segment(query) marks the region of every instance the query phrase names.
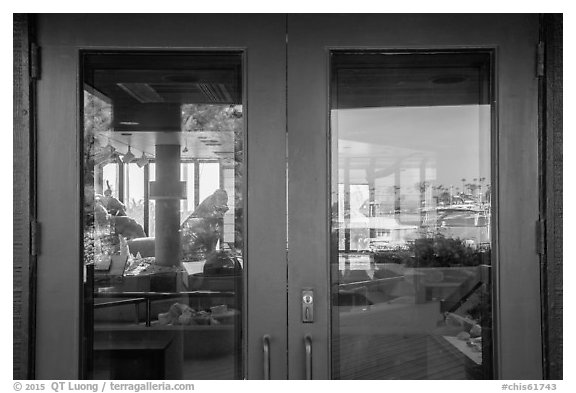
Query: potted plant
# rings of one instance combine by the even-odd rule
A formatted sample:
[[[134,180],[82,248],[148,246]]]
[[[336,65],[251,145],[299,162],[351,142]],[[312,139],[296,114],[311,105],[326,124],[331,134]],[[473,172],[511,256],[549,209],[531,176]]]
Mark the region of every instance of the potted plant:
[[[405,259],[405,266],[412,269],[414,280],[416,303],[422,303],[435,298],[442,300],[453,299],[464,296],[479,280],[480,274],[479,265],[490,265],[490,253],[489,249],[475,247],[464,240],[457,238],[448,238],[440,234],[434,237],[417,239],[409,247],[415,257]]]

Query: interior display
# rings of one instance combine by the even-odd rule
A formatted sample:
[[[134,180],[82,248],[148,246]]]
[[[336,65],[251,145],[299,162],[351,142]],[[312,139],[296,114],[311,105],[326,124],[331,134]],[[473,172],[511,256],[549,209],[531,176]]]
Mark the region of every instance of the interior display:
[[[186,326],[195,325],[219,325],[223,323],[229,322],[229,316],[231,312],[233,315],[233,310],[229,311],[227,305],[215,306],[208,310],[196,310],[187,305],[179,303],[173,303],[167,312],[158,314],[158,323],[162,325],[182,325]]]
[[[121,202],[114,196],[108,180],[106,182],[107,188],[104,192],[104,197],[97,196],[98,202],[100,202],[102,206],[106,209],[108,213],[114,216],[126,216],[126,209],[125,205]]]
[[[228,204],[228,196],[225,190],[220,189],[215,191],[212,195],[205,199],[191,215],[186,219],[182,225],[183,249],[183,254],[182,256],[184,260],[193,260],[204,259],[216,250],[217,243],[223,238],[223,221],[224,215],[229,209]]]
[[[84,262],[87,274],[86,284],[92,295],[86,298],[86,308],[93,313],[93,334],[88,336],[94,351],[107,347],[106,356],[94,363],[93,375],[115,375],[119,358],[134,356],[143,348],[159,350],[166,354],[183,353],[165,373],[199,380],[198,361],[206,360],[209,368],[215,357],[220,359],[219,371],[223,378],[240,377],[243,252],[242,231],[243,127],[241,69],[241,57],[238,53],[193,52],[171,53],[109,53],[87,52],[83,55],[84,73]],[[127,377],[141,375],[142,370],[123,369],[122,376]],[[159,340],[167,344],[160,349],[154,349]],[[176,329],[186,329],[185,335],[177,336]],[[159,370],[149,370],[152,376]]]
[[[126,216],[125,208],[124,205],[111,195],[111,191],[107,190],[108,194],[103,196],[98,194],[95,195],[94,216],[96,224],[100,227],[105,227],[109,228],[112,234],[119,235],[129,239],[144,237],[145,235],[144,231],[141,225],[136,222],[133,218]]]
[[[180,226],[181,248],[180,260],[185,261],[197,261],[206,260],[207,256],[216,251],[216,247],[219,241],[223,240],[224,230],[223,224],[224,214],[229,210],[228,203],[228,197],[225,190],[219,189],[212,194],[199,204],[197,208],[188,216]],[[144,239],[140,237],[129,243],[133,254],[140,253],[140,255],[148,257],[155,256],[155,238],[148,238]]]
[[[126,266],[124,270],[124,276],[136,276],[142,274],[149,274],[155,271],[154,266],[154,257],[149,257],[145,258],[141,257],[140,253],[137,253],[136,256],[130,255],[127,260]]]

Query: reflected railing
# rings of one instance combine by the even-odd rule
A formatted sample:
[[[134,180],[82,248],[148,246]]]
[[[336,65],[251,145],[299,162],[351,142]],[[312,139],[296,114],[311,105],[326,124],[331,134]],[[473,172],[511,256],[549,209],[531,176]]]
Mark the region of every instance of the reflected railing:
[[[163,300],[186,297],[189,299],[201,298],[228,297],[236,297],[236,292],[208,291],[192,291],[190,292],[98,292],[94,294],[94,299],[99,299],[103,298],[108,299],[127,298],[123,300],[117,300],[101,303],[94,303],[94,309],[99,309],[112,307],[129,304],[138,305],[142,303],[146,303],[145,326],[150,327],[152,320],[152,314],[151,310],[153,302],[157,300]]]

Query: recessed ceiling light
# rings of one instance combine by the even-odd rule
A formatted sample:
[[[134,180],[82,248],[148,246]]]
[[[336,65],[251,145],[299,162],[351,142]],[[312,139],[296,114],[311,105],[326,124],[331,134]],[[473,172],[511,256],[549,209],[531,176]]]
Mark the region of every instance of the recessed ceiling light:
[[[131,126],[133,125],[137,125],[141,124],[139,122],[127,121],[122,121],[118,123],[122,125],[127,125]]]

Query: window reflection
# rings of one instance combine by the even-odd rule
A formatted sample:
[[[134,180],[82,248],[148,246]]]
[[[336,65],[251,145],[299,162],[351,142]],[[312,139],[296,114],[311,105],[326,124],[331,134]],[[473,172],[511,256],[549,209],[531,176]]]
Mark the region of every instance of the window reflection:
[[[88,344],[87,375],[97,379],[232,379],[242,377],[242,345],[241,334],[243,249],[242,232],[243,113],[240,54],[198,53],[90,53],[84,53],[84,239],[86,338]]]
[[[408,53],[332,52],[331,119],[333,155],[333,236],[338,239],[332,253],[332,269],[338,269],[333,286],[333,374],[334,378],[369,379],[491,379],[491,306],[489,280],[491,245],[491,183],[490,144],[491,122],[490,84],[490,53]]]

